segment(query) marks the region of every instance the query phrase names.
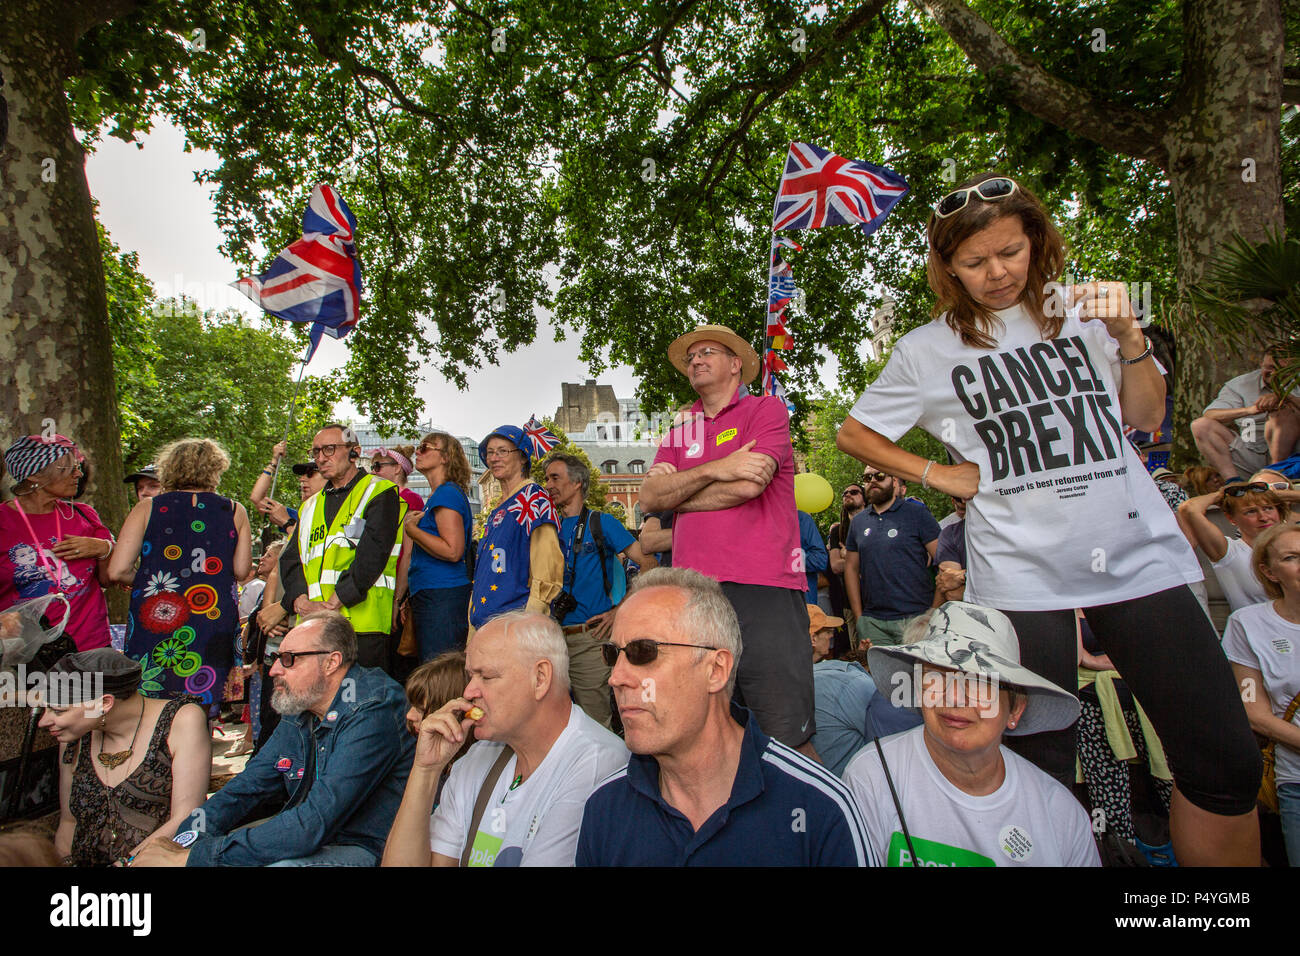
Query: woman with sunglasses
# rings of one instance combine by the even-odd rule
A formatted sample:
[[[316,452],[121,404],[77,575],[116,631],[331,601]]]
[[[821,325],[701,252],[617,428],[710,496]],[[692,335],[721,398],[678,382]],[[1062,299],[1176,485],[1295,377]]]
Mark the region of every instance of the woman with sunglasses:
[[[407,487],[408,475],[418,467],[411,462],[416,449],[409,445],[399,445],[392,448],[380,447],[369,451],[372,473],[397,485],[400,497],[408,506],[408,514],[423,511],[425,503],[418,493]]]
[[[935,320],[901,337],[880,377],[864,392],[837,435],[838,448],[906,480],[968,499],[966,601],[1006,612],[1019,636],[1024,665],[1062,688],[1077,685],[1075,608],[1083,608],[1098,639],[1148,714],[1168,753],[1176,782],[1170,820],[1176,852],[1183,865],[1259,864],[1259,840],[1255,804],[1261,762],[1216,634],[1188,585],[1203,578],[1194,554],[1130,443],[1123,439],[1123,424],[1153,432],[1166,414],[1164,378],[1119,282],[1062,288],[1056,284],[1065,260],[1063,240],[1036,196],[1008,177],[984,174],[943,197],[929,220],[928,282],[936,295]],[[1063,782],[1072,783],[1076,756],[1075,727],[1009,740],[1014,750]],[[914,425],[945,442],[954,464],[927,461],[895,444]]]
[[[1267,529],[1289,519],[1289,506],[1267,481],[1229,483],[1217,492],[1192,498],[1180,505],[1179,514],[1192,533],[1197,544],[1209,559],[1232,611],[1268,600],[1263,587],[1254,571],[1252,552],[1256,538]],[[1240,536],[1230,539],[1206,514],[1211,506],[1217,506]]]
[[[71,501],[77,493],[82,457],[75,443],[59,434],[49,438],[32,434],[16,440],[5,453],[5,466],[15,482],[12,489],[14,498],[0,506],[0,609],[53,592],[67,597],[70,608],[65,632],[80,651],[109,646],[110,642],[107,606],[102,587],[111,583],[108,574],[108,558],[114,547],[113,536],[92,507]]]
[[[405,580],[411,593],[408,613],[414,614],[414,628],[422,664],[444,653],[464,646],[468,633],[468,610],[471,587],[466,558],[473,531],[473,519],[468,497],[471,470],[462,445],[452,436],[441,431],[426,434],[415,451],[415,465],[429,483],[430,493],[426,507],[407,512],[403,530],[412,543]]]

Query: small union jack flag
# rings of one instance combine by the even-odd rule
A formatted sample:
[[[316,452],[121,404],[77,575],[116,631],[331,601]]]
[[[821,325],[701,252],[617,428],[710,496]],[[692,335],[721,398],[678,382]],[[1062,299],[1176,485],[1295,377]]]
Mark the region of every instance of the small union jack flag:
[[[532,456],[536,458],[543,457],[559,444],[558,437],[533,415],[524,426],[525,436],[532,446]]]
[[[515,495],[507,509],[511,513],[515,515],[517,521],[531,533],[532,524],[539,521],[553,520],[553,509],[551,500],[545,491],[533,484],[531,491],[526,487]]]
[[[859,224],[866,235],[875,230],[909,189],[905,180],[893,171],[864,162],[851,160],[809,144],[791,142],[774,208],[773,230],[794,229],[811,229],[840,224]]]
[[[232,284],[272,315],[294,323],[311,323],[309,361],[324,334],[338,339],[343,337],[357,324],[362,287],[361,270],[354,242],[356,219],[338,192],[330,184],[315,185],[303,218],[303,237],[279,252],[267,273],[257,276],[241,278]]]

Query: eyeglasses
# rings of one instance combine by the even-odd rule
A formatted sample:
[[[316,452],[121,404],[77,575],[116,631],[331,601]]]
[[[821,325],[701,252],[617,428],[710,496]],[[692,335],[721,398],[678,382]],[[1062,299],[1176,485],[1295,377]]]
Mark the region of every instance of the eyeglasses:
[[[485,458],[490,459],[505,458],[518,451],[516,448],[509,448],[505,449],[487,449],[485,452]]]
[[[619,646],[607,641],[600,645],[602,657],[605,664],[611,668],[616,665],[620,652],[626,653],[629,663],[635,666],[643,666],[651,663],[657,659],[661,646],[689,647],[714,650],[719,648],[709,646],[657,641],[643,638],[629,641],[625,646]]]
[[[716,354],[720,354],[734,357],[734,353],[727,349],[710,347],[705,347],[698,350],[686,353],[684,357],[685,363],[689,365],[696,357],[704,358],[708,358]]]
[[[390,467],[395,468],[399,467],[396,462],[384,460],[372,462],[372,470],[376,470],[382,468],[388,468]]]
[[[432,450],[440,451],[440,448],[435,444],[428,442],[422,442],[416,449],[417,454],[423,454]]]
[[[869,482],[873,481],[878,482],[890,480],[891,476],[882,472],[864,472],[863,476],[863,480]]]
[[[1270,490],[1270,484],[1261,481],[1242,484],[1243,483],[1235,483],[1225,486],[1222,490],[1225,495],[1233,497],[1241,497],[1252,492],[1266,492]]]
[[[961,210],[968,204],[971,194],[976,194],[985,201],[995,201],[1012,195],[1018,188],[1015,182],[1007,178],[994,178],[967,189],[958,189],[943,197],[935,207],[935,214],[940,219],[948,218]]]
[[[342,444],[336,443],[311,448],[310,457],[314,459],[321,457],[331,457],[341,447],[346,447]]]
[[[294,667],[297,658],[309,656],[328,655],[334,651],[320,650],[299,652],[285,651],[270,653],[265,656],[265,661],[268,667],[273,666],[277,661],[286,669]]]

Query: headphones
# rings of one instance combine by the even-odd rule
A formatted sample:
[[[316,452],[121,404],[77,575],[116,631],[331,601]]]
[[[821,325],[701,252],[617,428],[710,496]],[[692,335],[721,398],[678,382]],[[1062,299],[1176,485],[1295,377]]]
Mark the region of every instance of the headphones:
[[[351,448],[349,451],[348,457],[350,460],[354,460],[360,457],[359,451],[355,448]]]

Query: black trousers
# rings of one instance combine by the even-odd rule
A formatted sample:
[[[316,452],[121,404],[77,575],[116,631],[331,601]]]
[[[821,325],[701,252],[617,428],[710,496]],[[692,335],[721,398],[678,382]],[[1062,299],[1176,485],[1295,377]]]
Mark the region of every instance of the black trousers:
[[[1084,609],[1089,627],[1147,714],[1163,745],[1176,785],[1186,798],[1201,809],[1221,815],[1243,815],[1254,808],[1262,774],[1262,762],[1234,678],[1214,628],[1189,588],[1181,586],[1135,599]],[[1077,695],[1077,654],[1073,609],[1049,611],[1004,611],[1018,632],[1022,665]],[[1076,726],[1065,730],[1005,738],[1008,747],[1069,787],[1075,782]]]

